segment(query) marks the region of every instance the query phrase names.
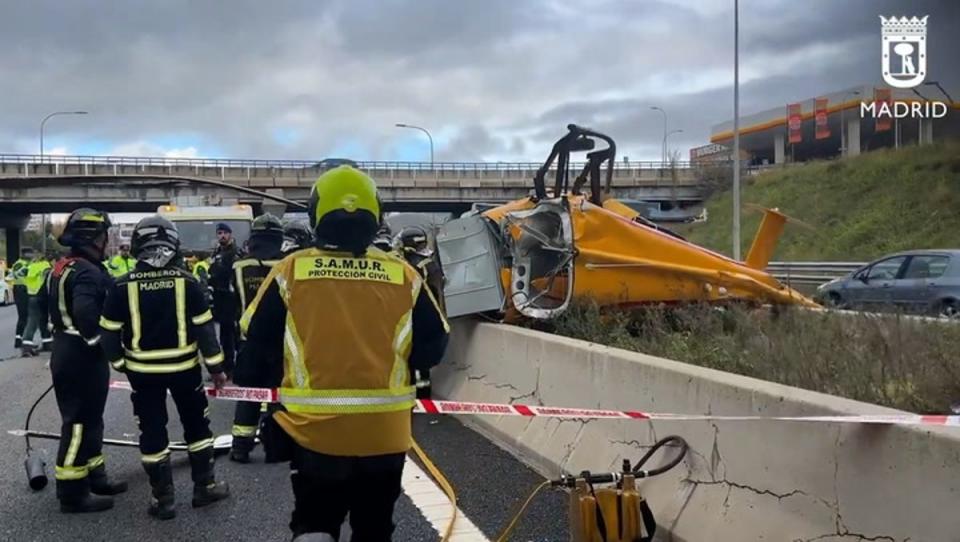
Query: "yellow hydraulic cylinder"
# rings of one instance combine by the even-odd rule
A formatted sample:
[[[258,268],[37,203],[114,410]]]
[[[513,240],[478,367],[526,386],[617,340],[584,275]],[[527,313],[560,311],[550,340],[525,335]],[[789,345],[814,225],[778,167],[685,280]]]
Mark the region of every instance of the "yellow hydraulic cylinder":
[[[782,233],[788,217],[775,209],[764,209],[764,215],[745,262],[748,267],[759,270],[765,270],[772,257],[779,238]]]
[[[570,496],[570,518],[571,538],[572,542],[602,542],[604,539],[600,532],[597,520],[598,509],[603,518],[607,542],[634,542],[650,535],[644,529],[640,511],[642,498],[635,485],[634,475],[624,474],[620,488],[601,488],[592,492],[584,480],[578,479],[575,487]]]

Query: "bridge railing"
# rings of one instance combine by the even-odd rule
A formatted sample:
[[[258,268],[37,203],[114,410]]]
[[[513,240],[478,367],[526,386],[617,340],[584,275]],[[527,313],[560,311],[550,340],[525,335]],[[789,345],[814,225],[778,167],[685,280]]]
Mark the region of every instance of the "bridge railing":
[[[277,169],[306,169],[323,167],[322,160],[279,160],[223,158],[200,158],[71,155],[0,154],[0,164],[102,165],[163,166],[270,168]],[[362,169],[376,171],[393,170],[440,171],[536,171],[543,163],[535,162],[438,162],[394,161],[356,161],[357,166]],[[670,163],[657,161],[621,161],[614,164],[616,170],[647,170],[668,169],[672,167]],[[692,163],[684,161],[676,163],[672,166],[681,169],[689,169]],[[570,170],[581,170],[586,162],[571,162]]]

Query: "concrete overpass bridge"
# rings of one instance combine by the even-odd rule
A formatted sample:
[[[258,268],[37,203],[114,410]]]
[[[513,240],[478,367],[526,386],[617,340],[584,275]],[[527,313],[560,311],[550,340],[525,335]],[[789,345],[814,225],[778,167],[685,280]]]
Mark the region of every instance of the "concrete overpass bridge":
[[[305,203],[311,186],[324,169],[318,161],[86,156],[48,156],[0,154],[0,226],[8,229],[8,239],[16,237],[31,213],[68,212],[82,205],[94,206],[112,212],[150,212],[175,199],[198,197],[213,204],[223,201],[247,203],[259,210],[266,205],[272,212],[283,211],[258,194],[233,190],[228,187],[246,188]],[[462,212],[477,202],[502,203],[529,195],[539,163],[473,163],[357,162],[358,167],[368,172],[377,180],[387,212]],[[700,180],[688,163],[678,163],[673,170],[659,162],[624,162],[616,164],[612,185],[614,193],[620,198],[692,204],[702,201]],[[573,163],[570,170],[576,175],[583,168],[583,163]],[[222,185],[206,184],[196,181],[214,181]]]

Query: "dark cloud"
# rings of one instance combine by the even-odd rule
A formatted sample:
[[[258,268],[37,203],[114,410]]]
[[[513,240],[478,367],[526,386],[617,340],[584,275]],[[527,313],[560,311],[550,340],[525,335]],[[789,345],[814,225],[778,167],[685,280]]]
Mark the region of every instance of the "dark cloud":
[[[437,155],[444,160],[542,159],[570,121],[605,130],[617,139],[621,153],[636,158],[659,158],[664,121],[652,104],[668,111],[670,128],[684,131],[670,137],[671,146],[684,149],[708,142],[710,127],[732,117],[733,2],[685,0],[636,1],[494,0],[384,0],[188,2],[184,0],[111,2],[38,0],[6,3],[0,21],[0,79],[3,83],[0,151],[33,152],[40,117],[55,109],[87,109],[93,114],[81,120],[58,120],[49,137],[75,150],[86,139],[152,150],[160,140],[198,147],[200,153],[271,158],[310,158],[347,153],[361,159],[394,159],[404,136],[392,124],[404,121],[428,126],[437,138]],[[960,3],[952,0],[779,0],[741,3],[741,112],[746,114],[842,88],[879,81],[880,15],[930,15],[929,75],[960,95],[960,67],[953,55],[960,47]]]

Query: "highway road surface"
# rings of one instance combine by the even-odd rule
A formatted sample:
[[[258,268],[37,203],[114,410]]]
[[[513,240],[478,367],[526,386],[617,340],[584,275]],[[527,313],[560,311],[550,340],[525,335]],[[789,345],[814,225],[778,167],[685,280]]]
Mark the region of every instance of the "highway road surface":
[[[230,483],[233,497],[203,509],[190,508],[191,485],[185,452],[174,452],[175,482],[177,486],[177,519],[161,522],[146,515],[150,489],[136,448],[105,446],[108,470],[113,477],[129,481],[131,489],[117,497],[114,510],[89,515],[66,515],[59,513],[52,473],[57,441],[33,439],[34,447],[47,451],[49,486],[38,493],[30,489],[24,472],[24,438],[8,435],[7,430],[22,428],[29,406],[51,383],[47,353],[37,358],[19,358],[13,347],[14,307],[2,307],[0,315],[0,430],[0,541],[66,541],[189,540],[285,541],[291,538],[288,525],[293,502],[286,464],[263,464],[262,449],[255,450],[254,463],[243,465],[231,462],[225,455],[217,459],[217,477]],[[518,507],[543,479],[504,451],[449,417],[416,415],[414,427],[417,440],[458,492],[460,516],[454,542],[494,540]],[[439,541],[451,509],[441,490],[416,462],[408,461],[404,477],[404,491],[395,510],[396,531],[394,541]],[[567,540],[566,493],[554,490],[541,492],[510,540],[538,542]],[[111,390],[104,417],[106,438],[137,440],[128,391]],[[52,392],[43,400],[34,415],[30,428],[58,433],[60,420]],[[215,435],[229,434],[234,402],[212,401],[211,416]],[[171,440],[182,440],[182,432],[172,403],[167,406],[171,419],[169,426]]]

